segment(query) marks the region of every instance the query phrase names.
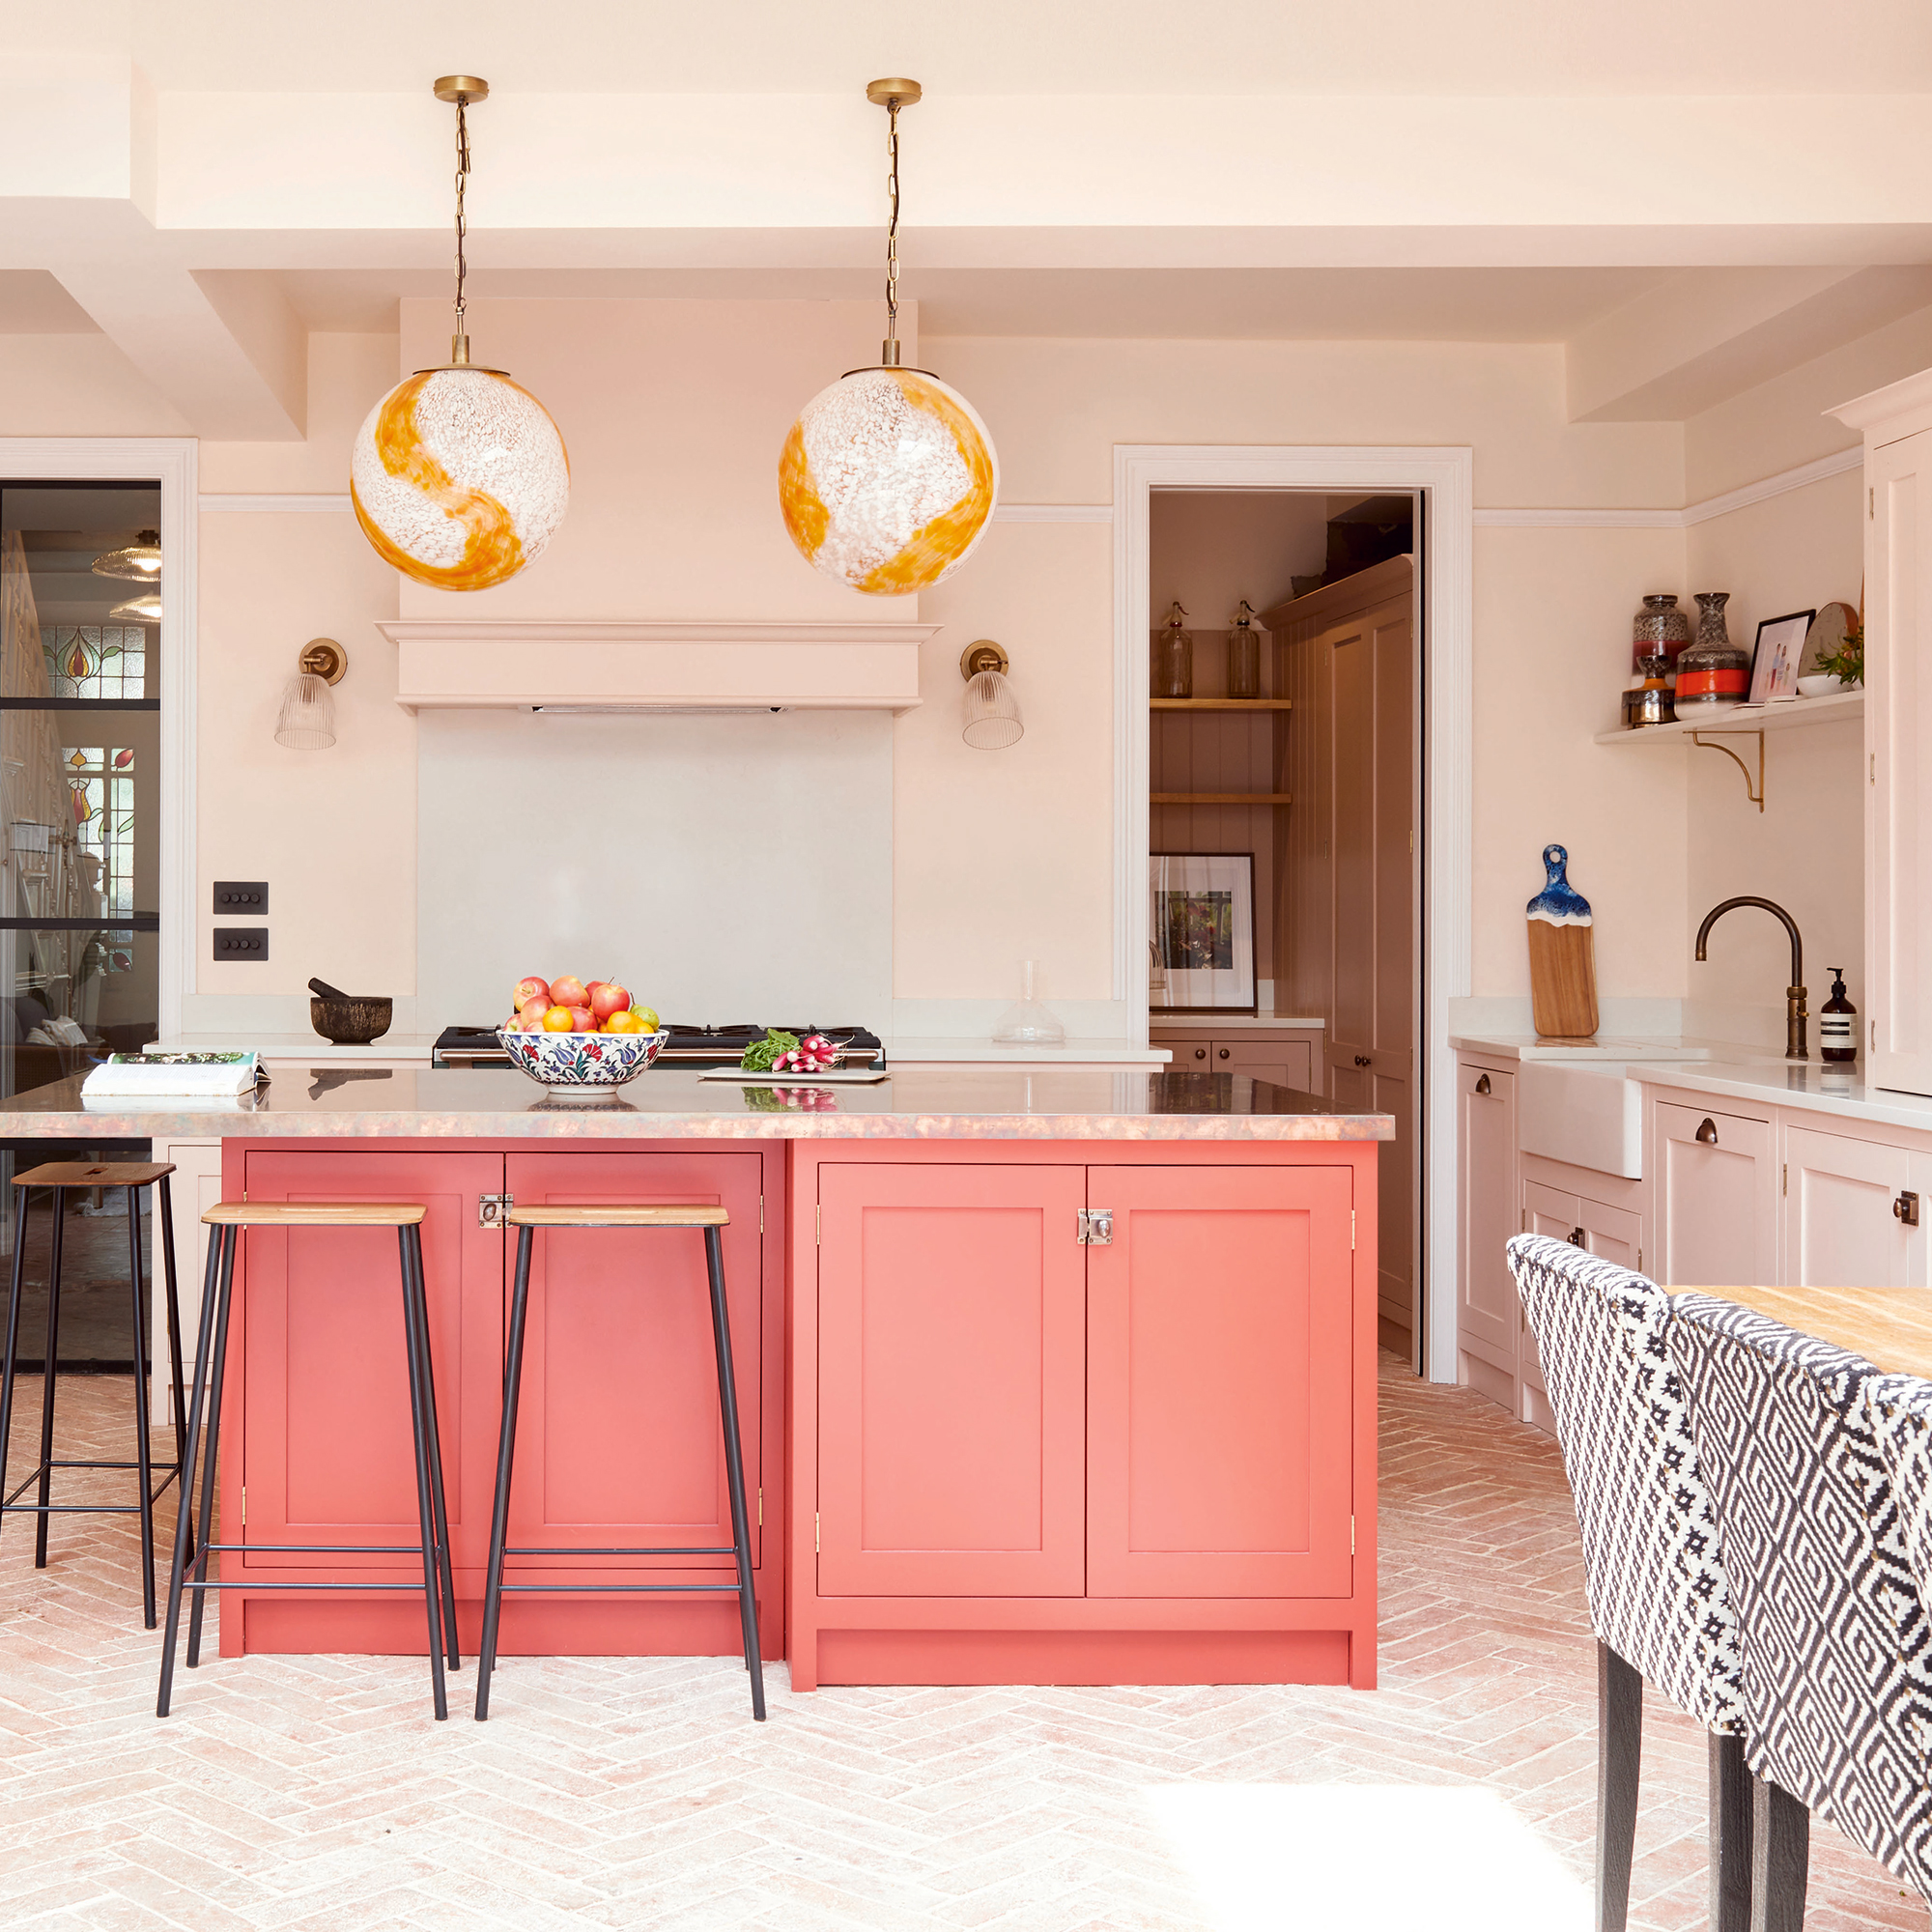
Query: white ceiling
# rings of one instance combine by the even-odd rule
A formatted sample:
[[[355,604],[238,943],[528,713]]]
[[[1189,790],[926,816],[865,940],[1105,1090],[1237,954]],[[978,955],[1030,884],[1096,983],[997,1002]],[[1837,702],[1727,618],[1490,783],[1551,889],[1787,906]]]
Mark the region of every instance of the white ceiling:
[[[1373,4],[1283,6],[1279,0],[973,0],[973,5],[874,0],[734,0],[727,7],[666,0],[583,0],[544,8],[517,0],[468,0],[460,7],[379,0],[332,0],[327,11],[253,0],[66,0],[62,7],[10,10],[8,45],[125,49],[161,90],[412,91],[434,73],[464,70],[520,89],[573,93],[794,94],[843,91],[876,74],[905,72],[945,93],[1038,96],[1202,94],[1228,97],[1229,138],[1268,138],[1266,109],[1243,105],[1239,97],[1362,94],[1576,95],[1902,94],[1932,90],[1932,11],[1919,0],[1859,0],[1833,8],[1800,0],[1377,0]],[[1633,138],[1669,139],[1654,128]]]

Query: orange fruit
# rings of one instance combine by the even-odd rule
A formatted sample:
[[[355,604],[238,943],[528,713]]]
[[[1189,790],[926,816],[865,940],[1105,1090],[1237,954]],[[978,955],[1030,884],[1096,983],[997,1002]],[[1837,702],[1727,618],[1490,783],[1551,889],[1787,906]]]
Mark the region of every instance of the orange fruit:
[[[561,1006],[553,1006],[542,1018],[542,1031],[567,1034],[574,1031],[575,1023],[571,1009]]]

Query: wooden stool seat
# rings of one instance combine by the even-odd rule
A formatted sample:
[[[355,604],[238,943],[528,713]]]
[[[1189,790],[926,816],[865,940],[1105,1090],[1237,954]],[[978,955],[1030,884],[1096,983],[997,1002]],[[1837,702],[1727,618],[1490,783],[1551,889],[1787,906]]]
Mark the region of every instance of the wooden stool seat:
[[[258,1202],[222,1202],[204,1212],[200,1219],[206,1224],[224,1227],[393,1227],[419,1226],[426,1217],[426,1206],[419,1204],[323,1203],[264,1201]]]
[[[729,1225],[729,1211],[720,1206],[687,1205],[579,1205],[513,1207],[504,1217],[509,1225],[519,1227],[670,1227],[720,1228]]]
[[[154,1162],[106,1162],[64,1161],[44,1163],[13,1177],[14,1187],[53,1186],[68,1187],[138,1187],[150,1185],[176,1171],[172,1164]]]

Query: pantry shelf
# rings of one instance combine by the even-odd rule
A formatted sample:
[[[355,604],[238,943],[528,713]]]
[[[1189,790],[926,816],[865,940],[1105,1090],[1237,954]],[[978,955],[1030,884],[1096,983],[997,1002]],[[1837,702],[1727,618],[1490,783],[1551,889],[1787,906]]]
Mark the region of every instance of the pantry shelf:
[[[1151,709],[1157,711],[1205,711],[1248,712],[1288,711],[1293,706],[1291,698],[1151,698]]]
[[[1292,796],[1287,793],[1193,792],[1157,792],[1151,795],[1151,805],[1191,806],[1285,806],[1292,804]]]

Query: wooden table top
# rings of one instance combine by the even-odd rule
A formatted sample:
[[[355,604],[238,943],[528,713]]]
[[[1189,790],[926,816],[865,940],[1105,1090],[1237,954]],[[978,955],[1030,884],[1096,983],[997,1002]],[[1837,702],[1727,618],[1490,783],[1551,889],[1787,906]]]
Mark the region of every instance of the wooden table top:
[[[1861,1355],[1883,1370],[1932,1378],[1932,1291],[1924,1288],[1847,1287],[1777,1287],[1679,1289],[1673,1292],[1701,1293],[1737,1303],[1814,1337]]]

